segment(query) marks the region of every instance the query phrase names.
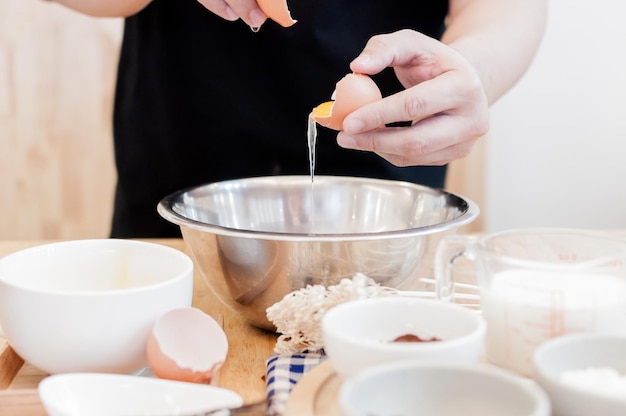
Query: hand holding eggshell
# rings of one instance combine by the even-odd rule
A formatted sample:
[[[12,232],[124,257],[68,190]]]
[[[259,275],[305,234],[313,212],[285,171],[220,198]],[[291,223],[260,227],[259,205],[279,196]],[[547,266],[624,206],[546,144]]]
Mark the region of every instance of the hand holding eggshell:
[[[342,147],[375,152],[396,166],[441,165],[467,155],[478,138],[485,134],[488,128],[488,101],[483,86],[475,68],[456,50],[432,38],[411,30],[403,30],[396,32],[372,37],[360,55],[349,65],[354,72],[372,75],[392,66],[398,79],[406,89],[383,99],[357,109],[347,116],[343,124],[344,130],[338,134],[338,142]],[[387,123],[410,122],[407,127],[386,127]]]
[[[241,19],[255,31],[269,18],[284,27],[290,27],[297,22],[292,18],[287,5],[287,0],[239,0],[235,1],[231,0],[199,0],[197,1],[210,11],[219,16],[229,21],[234,21]]]
[[[362,106],[382,99],[381,93],[374,81],[367,75],[351,73],[344,76],[341,80],[337,82],[335,90],[332,97],[333,101],[326,102],[319,105],[313,109],[311,116],[315,122],[325,127],[336,130],[343,130],[343,122],[346,116],[353,111]]]

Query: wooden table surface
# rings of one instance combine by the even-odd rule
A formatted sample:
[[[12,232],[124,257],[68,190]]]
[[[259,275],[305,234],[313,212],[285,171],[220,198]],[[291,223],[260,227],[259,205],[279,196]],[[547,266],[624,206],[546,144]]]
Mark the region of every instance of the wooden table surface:
[[[217,385],[233,390],[241,395],[246,403],[262,400],[266,395],[265,372],[265,361],[272,354],[277,335],[252,327],[215,297],[195,267],[193,305],[209,314],[218,314],[223,316],[223,326],[229,341],[229,352],[225,363],[219,373]],[[25,363],[14,377],[3,369],[3,363],[8,369],[12,365],[5,361],[15,359],[7,354],[8,348],[6,342],[0,338],[0,415],[23,415],[36,416],[28,410],[33,401],[37,385],[47,374]],[[0,241],[0,258],[18,250],[45,243],[45,241]],[[188,253],[185,245],[182,239],[154,239],[149,241],[169,246]],[[2,410],[8,410],[9,403],[14,406],[19,403],[23,401],[23,413],[16,409],[10,413]]]
[[[278,335],[257,329],[248,324],[234,312],[229,309],[215,297],[195,267],[195,275],[193,305],[209,314],[220,314],[223,318],[223,326],[229,340],[230,347],[226,362],[220,371],[217,385],[236,391],[249,403],[264,399],[266,395],[265,372],[265,362],[272,353]],[[21,361],[11,350],[5,340],[0,337],[0,416],[46,416],[37,396],[36,388],[38,384],[47,374]],[[44,241],[0,241],[0,258],[10,253],[47,242]],[[182,239],[153,239],[148,241],[166,245],[188,253],[185,245]],[[626,229],[608,230],[608,233],[618,237],[626,237]]]

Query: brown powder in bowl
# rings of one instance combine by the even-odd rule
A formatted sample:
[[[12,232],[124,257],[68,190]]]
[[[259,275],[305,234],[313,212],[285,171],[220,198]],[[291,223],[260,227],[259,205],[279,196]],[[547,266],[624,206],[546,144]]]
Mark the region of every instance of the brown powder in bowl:
[[[442,340],[436,337],[433,337],[429,339],[425,339],[413,334],[406,334],[397,337],[391,342],[433,342],[440,341]]]

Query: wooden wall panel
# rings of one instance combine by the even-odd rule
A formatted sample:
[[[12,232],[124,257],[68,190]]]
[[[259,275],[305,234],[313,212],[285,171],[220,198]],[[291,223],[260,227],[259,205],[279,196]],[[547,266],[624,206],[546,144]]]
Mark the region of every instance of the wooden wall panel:
[[[473,200],[479,207],[481,211],[479,217],[471,223],[463,227],[459,232],[470,233],[483,232],[484,230],[486,212],[484,209],[485,189],[485,182],[484,178],[485,172],[485,154],[486,142],[489,138],[489,134],[477,141],[469,156],[463,159],[457,160],[450,164],[446,185],[446,189],[452,192]]]
[[[54,3],[31,0],[0,0],[0,239],[58,239],[104,237],[108,235],[115,175],[112,155],[111,120],[114,81],[122,27],[120,19],[96,19],[81,15]]]

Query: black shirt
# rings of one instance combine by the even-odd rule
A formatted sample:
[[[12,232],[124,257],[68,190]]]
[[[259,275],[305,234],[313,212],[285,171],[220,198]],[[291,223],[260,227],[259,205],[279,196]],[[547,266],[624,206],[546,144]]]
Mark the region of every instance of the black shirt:
[[[195,0],[153,0],[144,10],[126,19],[120,59],[114,113],[114,138],[118,179],[111,237],[161,237],[180,236],[178,228],[161,218],[156,211],[157,202],[174,191],[220,180],[256,176],[290,174],[310,174],[306,133],[308,116],[313,107],[329,99],[336,82],[350,71],[348,63],[359,54],[371,36],[410,27],[432,37],[441,36],[448,5],[447,0],[288,0],[291,16],[299,22],[286,29],[268,20],[256,34],[241,21],[229,22],[211,13]],[[418,167],[398,168],[373,153],[341,149],[335,141],[336,132],[319,127],[315,174],[362,176],[407,180],[435,187],[443,187],[446,167]],[[373,77],[385,96],[402,89],[390,68]]]

